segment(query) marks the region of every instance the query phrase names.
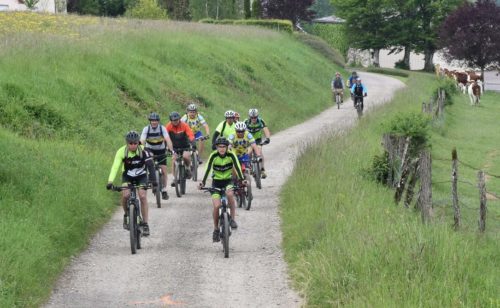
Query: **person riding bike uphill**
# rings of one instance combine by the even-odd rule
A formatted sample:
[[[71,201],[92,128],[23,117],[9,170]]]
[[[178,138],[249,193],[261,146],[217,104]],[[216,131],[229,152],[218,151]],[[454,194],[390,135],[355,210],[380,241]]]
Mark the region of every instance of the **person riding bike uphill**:
[[[355,83],[356,79],[358,79],[358,76],[356,72],[354,71],[353,71],[351,76],[349,77],[347,87],[352,88],[352,87]]]
[[[357,78],[359,79],[356,79],[356,83],[352,86],[351,91],[352,96],[353,94],[354,100],[354,106],[356,109],[356,97],[359,97],[360,101],[362,105],[362,110],[363,108],[363,97],[366,97],[367,95],[367,91],[366,87],[362,84],[362,82],[361,78]]]
[[[246,123],[242,122],[237,122],[235,125],[236,134],[229,136],[230,148],[237,156],[242,168],[242,170],[245,174],[245,167],[249,168],[250,156],[252,149],[258,157],[260,157],[260,150],[256,143],[255,139],[251,133],[247,131]]]
[[[206,169],[202,180],[199,184],[199,189],[205,186],[207,180],[209,175],[212,174],[212,187],[219,188],[225,188],[230,210],[231,219],[230,224],[231,228],[236,229],[238,226],[235,220],[236,211],[234,194],[232,189],[233,185],[232,178],[233,170],[236,174],[238,179],[240,179],[244,185],[248,184],[244,177],[242,170],[237,157],[233,152],[228,149],[229,141],[222,136],[215,140],[216,150],[212,152],[208,159]],[[220,241],[220,235],[218,226],[219,208],[221,205],[221,197],[219,193],[212,193],[213,215],[213,222],[214,226],[213,237],[213,241],[216,242]]]
[[[343,97],[344,83],[342,78],[339,72],[336,72],[335,76],[332,80],[331,84],[331,88],[333,96],[334,101],[335,103],[335,96],[337,93],[339,94],[341,99],[341,103],[343,103]]]
[[[173,144],[173,149],[172,174],[175,174],[175,161],[179,153],[178,149],[185,149],[191,147],[196,148],[195,140],[194,135],[190,127],[185,123],[180,121],[180,114],[174,111],[170,113],[169,117],[170,121],[166,126],[167,131]],[[191,178],[191,156],[189,151],[183,151],[183,157],[186,168],[186,176],[188,179]],[[170,186],[175,186],[174,181]]]
[[[203,116],[200,114],[198,112],[196,104],[192,103],[186,107],[187,113],[181,117],[181,121],[189,125],[194,134],[195,140],[203,136],[203,134],[201,131],[201,127],[203,126],[206,136],[209,136],[210,132],[209,127]],[[201,156],[204,150],[204,144],[203,140],[199,140],[198,143],[199,154],[198,159],[198,163],[201,164],[202,162]]]
[[[148,171],[150,181],[153,185],[153,187],[157,187],[157,181],[155,175],[153,159],[147,150],[146,152],[139,143],[140,139],[140,135],[135,131],[129,131],[125,137],[126,145],[122,146],[116,153],[114,161],[108,178],[108,182],[106,186],[108,190],[112,189],[114,180],[119,170],[123,170],[122,177],[122,183],[130,183],[141,186],[138,191],[143,219],[142,227],[144,236],[150,235],[148,220],[148,206],[146,189],[148,178]],[[124,229],[128,229],[128,222],[127,201],[130,195],[130,189],[123,189],[121,197],[121,204],[124,211],[123,225]]]
[[[261,166],[261,176],[264,180],[267,177],[264,166],[264,157],[261,144],[270,144],[270,132],[265,122],[259,115],[259,110],[254,108],[249,110],[249,118],[244,121],[248,130],[253,136],[259,148],[262,161]],[[262,132],[264,132],[265,139],[263,139]]]
[[[148,117],[150,124],[143,129],[140,140],[141,144],[154,155],[154,159],[160,167],[162,171],[163,183],[163,187],[160,188],[161,190],[162,199],[167,200],[169,198],[166,187],[167,187],[167,160],[166,151],[167,147],[172,153],[173,149],[171,140],[164,126],[160,125],[160,117],[158,113],[152,112]]]
[[[224,117],[225,115],[225,120],[219,123],[214,132],[212,142],[212,150],[216,150],[215,141],[216,141],[218,137],[223,137],[227,139],[230,135],[235,133],[234,127],[235,123],[235,112],[231,110],[229,110],[225,112]]]
[[[235,123],[240,121],[240,114],[238,112],[234,111],[234,121]]]

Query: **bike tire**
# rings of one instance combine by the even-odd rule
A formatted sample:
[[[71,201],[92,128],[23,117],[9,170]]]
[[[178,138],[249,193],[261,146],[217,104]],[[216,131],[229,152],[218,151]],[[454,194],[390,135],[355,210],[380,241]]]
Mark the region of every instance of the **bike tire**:
[[[257,188],[260,189],[262,188],[261,183],[261,173],[260,164],[258,161],[254,163],[254,177],[256,185]]]
[[[195,151],[193,151],[191,162],[192,180],[196,182],[197,181],[198,165],[198,153]]]
[[[142,223],[142,221],[140,217],[140,204],[139,202],[136,206],[135,212],[136,222],[136,245],[137,249],[141,249],[141,234],[140,223]]]
[[[222,241],[223,249],[225,258],[229,258],[229,227],[230,229],[229,222],[229,216],[227,212],[226,212],[222,214],[222,231],[221,233],[223,238]]]
[[[158,183],[158,185],[154,190],[154,192],[156,199],[157,208],[161,208],[161,189],[163,186],[162,180],[162,176],[160,171],[156,170],[156,175]]]
[[[129,202],[128,206],[129,222],[130,243],[131,248],[131,252],[132,254],[136,254],[136,250],[137,246],[136,245],[136,235],[137,221],[135,215],[135,206],[134,202]]]
[[[178,198],[182,197],[181,191],[180,188],[180,167],[177,163],[176,165],[174,174],[175,188],[176,194]]]
[[[340,109],[341,99],[339,94],[336,94],[336,101],[338,109]]]
[[[180,191],[183,196],[186,192],[186,170],[184,165],[181,165],[180,168],[180,175],[179,173],[180,181]]]
[[[245,196],[246,200],[246,205],[245,209],[248,210],[250,210],[253,198],[251,183],[251,179],[247,174],[246,177],[248,182],[248,186],[246,188],[246,192]]]

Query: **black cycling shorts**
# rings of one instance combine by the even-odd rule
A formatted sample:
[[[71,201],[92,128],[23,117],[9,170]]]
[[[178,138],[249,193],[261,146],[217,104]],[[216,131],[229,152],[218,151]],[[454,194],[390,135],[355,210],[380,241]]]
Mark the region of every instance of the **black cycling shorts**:
[[[138,186],[145,187],[147,186],[148,180],[147,174],[142,175],[137,177],[131,177],[126,174],[126,172],[125,171],[122,175],[122,183],[125,184],[130,183]]]
[[[154,150],[150,149],[149,151],[154,155],[154,160],[158,165],[162,165],[166,166],[167,164],[167,158],[166,154],[165,149],[161,150]]]

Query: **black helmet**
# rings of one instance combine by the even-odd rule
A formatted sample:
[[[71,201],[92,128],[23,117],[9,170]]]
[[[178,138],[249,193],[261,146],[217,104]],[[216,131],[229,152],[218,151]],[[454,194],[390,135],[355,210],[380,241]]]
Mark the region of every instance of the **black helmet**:
[[[180,118],[180,114],[178,112],[174,111],[175,112],[171,112],[169,116],[170,120],[172,121],[179,120]]]
[[[356,75],[358,74],[354,71],[353,70],[352,75]]]
[[[134,142],[139,142],[140,138],[140,136],[137,132],[132,130],[133,131],[130,131],[126,134],[125,139],[127,143]]]
[[[222,144],[227,146],[229,145],[229,141],[225,138],[224,137],[220,137],[216,139],[215,144],[215,145],[219,145]]]
[[[154,112],[152,112],[151,114],[150,112],[149,118],[148,116],[149,121],[160,121],[160,117],[158,113]]]

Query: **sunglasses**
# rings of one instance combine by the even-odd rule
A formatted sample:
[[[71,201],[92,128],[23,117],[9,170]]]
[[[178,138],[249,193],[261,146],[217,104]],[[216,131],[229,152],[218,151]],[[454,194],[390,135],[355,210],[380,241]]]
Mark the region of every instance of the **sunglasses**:
[[[226,148],[226,145],[217,145],[217,148]]]
[[[130,142],[127,144],[132,145],[138,145],[138,142]]]
[[[249,117],[252,119],[257,119],[259,117]]]

